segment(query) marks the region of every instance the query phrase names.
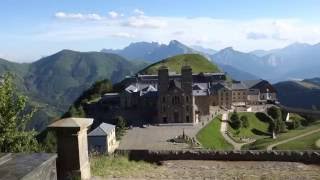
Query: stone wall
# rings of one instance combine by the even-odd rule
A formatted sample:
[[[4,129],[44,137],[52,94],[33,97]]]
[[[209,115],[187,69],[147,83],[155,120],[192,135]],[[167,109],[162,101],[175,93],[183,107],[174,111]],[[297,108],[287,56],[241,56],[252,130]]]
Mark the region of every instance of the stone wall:
[[[57,154],[35,153],[31,154],[17,153],[8,154],[0,158],[0,179],[9,180],[13,179],[30,180],[57,180],[56,164],[56,160]]]
[[[320,151],[259,151],[255,150],[241,151],[224,151],[190,150],[171,151],[165,150],[161,151],[141,150],[118,150],[117,153],[122,154],[128,155],[131,160],[142,160],[150,162],[158,162],[168,160],[213,160],[236,161],[276,161],[295,162],[299,162],[316,164],[320,164]]]

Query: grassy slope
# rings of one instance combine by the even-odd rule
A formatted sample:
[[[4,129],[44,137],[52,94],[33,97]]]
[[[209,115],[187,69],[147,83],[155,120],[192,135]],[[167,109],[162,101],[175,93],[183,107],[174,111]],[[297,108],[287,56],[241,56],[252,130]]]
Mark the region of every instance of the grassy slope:
[[[279,92],[278,93],[277,95],[281,103],[281,104],[292,107],[304,108],[311,109],[313,105],[317,107],[318,108],[320,108],[320,89],[319,85],[311,82],[307,82],[303,81],[302,82],[294,81],[283,81],[285,82],[280,82],[276,84],[274,84],[275,89]],[[296,97],[300,97],[301,98],[296,98]]]
[[[268,130],[269,124],[258,119],[255,115],[255,113],[245,112],[239,112],[239,117],[244,116],[244,115],[248,117],[249,125],[249,127],[247,128],[241,128],[239,134],[236,135],[236,130],[234,129],[229,125],[228,126],[228,130],[236,136],[234,137],[240,137],[253,138],[257,138],[266,137],[268,133]],[[231,113],[229,114],[229,118],[230,120]],[[261,132],[261,134],[258,133]]]
[[[109,177],[122,175],[120,176],[126,176],[130,177],[130,175],[134,174],[138,174],[152,171],[155,167],[156,165],[141,161],[130,161],[129,162],[128,157],[122,156],[118,156],[112,157],[114,156],[99,155],[101,156],[94,156],[90,158],[90,164],[93,177],[94,176],[103,176],[101,177],[109,176]]]
[[[170,72],[174,72],[179,73],[181,72],[181,68],[183,65],[187,65],[191,66],[194,73],[207,72],[220,72],[219,68],[214,64],[209,61],[204,57],[198,54],[185,54],[183,55],[179,55],[168,58],[153,64],[147,67],[139,72],[141,74],[157,74],[158,69],[163,65],[164,65],[168,67]]]
[[[289,142],[275,147],[275,149],[284,150],[320,150],[320,147],[317,147],[316,145],[316,141],[320,139],[320,132],[309,135]]]
[[[314,123],[313,124],[306,127],[302,127],[298,129],[288,131],[287,133],[278,134],[277,139],[273,140],[272,138],[267,138],[259,139],[255,142],[251,144],[247,145],[244,146],[243,149],[260,149],[258,150],[265,149],[269,145],[286,139],[297,136],[298,135],[320,128],[320,121],[318,121]]]
[[[221,116],[218,116],[203,128],[200,130],[196,136],[198,140],[202,145],[204,147],[210,149],[225,150],[229,150],[233,148],[224,138],[221,134],[220,130],[221,122]]]

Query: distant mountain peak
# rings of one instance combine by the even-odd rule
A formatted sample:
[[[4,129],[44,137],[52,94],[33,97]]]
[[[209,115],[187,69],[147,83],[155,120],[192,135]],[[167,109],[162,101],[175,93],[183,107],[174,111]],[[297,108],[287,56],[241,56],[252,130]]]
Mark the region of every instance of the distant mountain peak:
[[[128,46],[122,49],[114,50],[107,49],[103,49],[102,52],[113,53],[117,54],[130,60],[143,60],[153,62],[158,61],[165,58],[181,54],[197,53],[193,49],[176,40],[172,40],[167,44],[160,44],[157,42],[138,42],[132,43]]]
[[[296,50],[296,49],[309,47],[312,45],[305,43],[295,42],[289,45],[282,49],[291,49]]]
[[[222,51],[236,51],[232,48],[234,47],[227,47],[221,50]]]

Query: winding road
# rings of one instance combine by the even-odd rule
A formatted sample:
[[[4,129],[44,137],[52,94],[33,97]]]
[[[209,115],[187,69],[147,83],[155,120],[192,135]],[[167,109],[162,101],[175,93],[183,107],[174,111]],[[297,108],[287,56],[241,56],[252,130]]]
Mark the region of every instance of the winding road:
[[[267,145],[267,150],[271,150],[275,147],[281,144],[283,144],[297,139],[310,135],[314,133],[320,132],[320,129],[316,129],[316,130],[311,131],[297,136],[284,140],[278,142],[270,145],[268,147]]]

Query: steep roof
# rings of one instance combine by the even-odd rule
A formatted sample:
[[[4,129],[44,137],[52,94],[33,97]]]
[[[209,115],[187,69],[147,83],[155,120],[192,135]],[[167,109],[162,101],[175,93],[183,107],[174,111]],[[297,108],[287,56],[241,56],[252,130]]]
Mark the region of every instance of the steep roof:
[[[234,90],[240,90],[247,89],[247,86],[240,82],[238,83],[232,83],[231,89],[232,88]]]
[[[129,85],[126,89],[125,87],[125,91],[129,92],[130,93],[137,92],[138,90],[138,88],[133,85]]]
[[[260,79],[257,79],[259,80],[246,80],[241,82],[248,88],[251,88],[264,80]]]
[[[221,83],[215,83],[217,84],[212,84],[211,89],[211,90],[216,91],[217,91],[224,88],[226,89],[230,89],[229,90],[231,89],[226,85]]]
[[[100,125],[88,134],[88,136],[106,136],[111,133],[114,128],[115,130],[115,125],[105,123],[101,123]]]

